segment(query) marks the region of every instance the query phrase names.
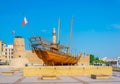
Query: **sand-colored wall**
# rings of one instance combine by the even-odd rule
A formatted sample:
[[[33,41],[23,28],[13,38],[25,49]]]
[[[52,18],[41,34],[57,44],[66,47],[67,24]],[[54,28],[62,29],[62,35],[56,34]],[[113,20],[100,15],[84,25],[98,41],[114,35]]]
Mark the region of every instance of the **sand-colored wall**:
[[[23,72],[23,76],[34,76],[49,75],[64,76],[72,76],[76,75],[77,77],[77,75],[86,76],[90,76],[92,74],[101,74],[108,75],[112,75],[112,67],[108,66],[98,66],[100,67],[96,66],[43,66],[39,67],[25,67],[23,70],[24,74]]]
[[[80,60],[78,61],[78,65],[87,65],[87,67],[90,63],[90,55],[89,54],[83,55],[85,54],[81,54]]]
[[[38,57],[35,53],[32,52],[32,50],[26,50],[26,57],[29,61],[30,64],[43,64],[43,61],[39,58]]]

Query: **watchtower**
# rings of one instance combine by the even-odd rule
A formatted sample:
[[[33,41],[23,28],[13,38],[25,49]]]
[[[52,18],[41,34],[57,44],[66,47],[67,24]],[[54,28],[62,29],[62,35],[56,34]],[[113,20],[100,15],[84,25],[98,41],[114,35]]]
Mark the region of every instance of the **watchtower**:
[[[26,57],[25,47],[23,46],[25,46],[24,42],[24,38],[20,36],[16,36],[14,39],[14,46],[13,44],[14,49],[14,53],[13,57],[16,58],[22,58]]]

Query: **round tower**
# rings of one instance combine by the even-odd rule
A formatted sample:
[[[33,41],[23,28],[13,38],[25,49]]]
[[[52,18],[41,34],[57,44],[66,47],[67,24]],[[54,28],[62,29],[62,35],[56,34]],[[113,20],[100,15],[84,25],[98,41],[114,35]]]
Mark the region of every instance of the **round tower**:
[[[13,59],[11,61],[10,65],[16,68],[20,68],[25,67],[25,65],[29,63],[28,59],[26,57],[26,51],[24,46],[25,46],[24,42],[24,38],[21,37],[21,36],[17,36],[14,38],[14,42],[13,46],[14,50],[13,55]]]
[[[23,38],[20,36],[16,36],[14,39],[14,46],[13,44],[14,49],[14,53],[13,57],[16,58],[22,58],[26,57],[25,49],[24,45],[25,46],[24,42],[24,38]]]

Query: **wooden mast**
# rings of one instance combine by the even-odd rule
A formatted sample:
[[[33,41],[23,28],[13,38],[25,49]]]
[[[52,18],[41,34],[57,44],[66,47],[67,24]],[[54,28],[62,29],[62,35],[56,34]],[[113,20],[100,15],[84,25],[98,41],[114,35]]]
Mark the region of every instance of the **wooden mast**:
[[[60,17],[58,17],[58,42],[56,43],[60,44]]]
[[[70,50],[72,39],[72,31],[74,18],[72,15],[72,19],[70,25],[70,35],[69,42],[68,47],[69,45],[68,52],[70,55]]]

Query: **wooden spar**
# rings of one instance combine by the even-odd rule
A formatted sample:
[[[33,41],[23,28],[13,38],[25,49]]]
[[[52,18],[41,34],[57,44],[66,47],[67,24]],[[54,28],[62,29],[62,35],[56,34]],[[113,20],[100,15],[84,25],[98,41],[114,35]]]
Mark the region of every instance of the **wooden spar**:
[[[57,42],[59,45],[60,41],[60,16],[58,19],[58,42]]]
[[[31,32],[33,35],[34,37],[34,32],[32,31],[32,27],[28,21],[29,28]]]
[[[68,52],[70,55],[70,50],[72,38],[72,33],[73,23],[74,17],[72,15],[72,18],[70,26],[70,35],[69,42],[68,46],[69,46]]]

